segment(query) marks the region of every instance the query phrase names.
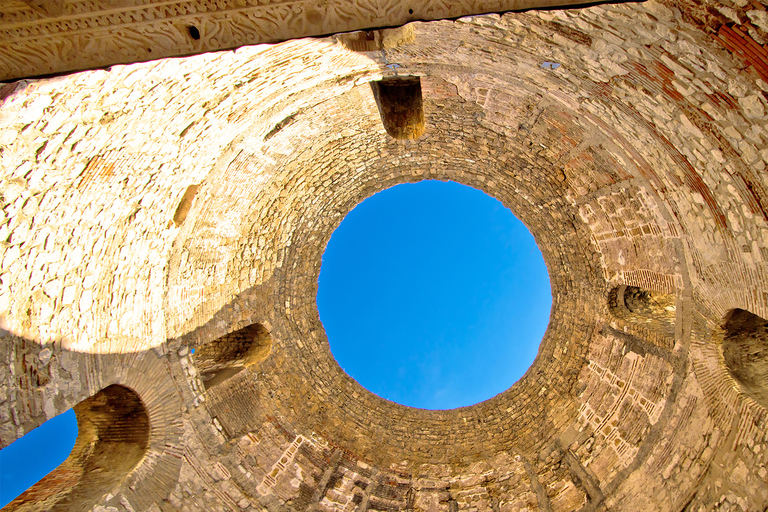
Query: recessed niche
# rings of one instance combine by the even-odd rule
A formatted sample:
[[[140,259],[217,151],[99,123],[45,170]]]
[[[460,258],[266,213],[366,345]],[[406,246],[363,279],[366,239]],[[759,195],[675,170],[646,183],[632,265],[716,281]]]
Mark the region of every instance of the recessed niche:
[[[768,321],[748,311],[741,309],[734,309],[729,312],[724,321],[723,353],[726,365],[730,373],[739,384],[744,392],[764,407],[768,408]]]
[[[187,28],[188,32],[190,36],[193,40],[199,40],[201,36],[200,35],[199,29],[195,26],[190,24]]]
[[[644,328],[668,338],[675,339],[676,305],[676,295],[641,288],[633,286],[621,285],[610,290],[608,299],[609,307],[614,317],[621,319],[625,322]]]
[[[244,369],[265,359],[270,354],[272,341],[269,333],[263,325],[257,323],[232,332],[199,347],[194,353],[195,363],[206,390],[220,384]]]
[[[200,185],[190,185],[186,189],[174,214],[173,221],[176,226],[180,226],[184,221],[191,208],[193,200]]]
[[[400,404],[427,409],[449,409],[476,404],[508,389],[525,373],[534,360],[548,323],[552,300],[547,270],[540,252],[529,230],[502,203],[478,190],[452,182],[424,181],[414,184],[399,185],[369,197],[349,213],[331,237],[323,257],[317,300],[319,313],[329,341],[331,352],[343,370],[369,391]]]

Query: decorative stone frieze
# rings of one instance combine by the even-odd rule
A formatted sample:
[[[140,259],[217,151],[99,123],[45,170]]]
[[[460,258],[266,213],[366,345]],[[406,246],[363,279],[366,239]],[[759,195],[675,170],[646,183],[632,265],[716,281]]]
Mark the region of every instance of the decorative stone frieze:
[[[429,0],[407,3],[396,0],[291,0],[175,0],[171,1],[101,0],[59,0],[51,2],[43,0],[0,0],[0,81],[62,73],[91,68],[236,48],[241,46],[283,41],[288,39],[397,26],[416,20],[433,20],[473,15],[578,4],[581,0],[472,0],[460,2]],[[380,36],[375,46],[386,47],[392,43],[380,30],[372,30]]]

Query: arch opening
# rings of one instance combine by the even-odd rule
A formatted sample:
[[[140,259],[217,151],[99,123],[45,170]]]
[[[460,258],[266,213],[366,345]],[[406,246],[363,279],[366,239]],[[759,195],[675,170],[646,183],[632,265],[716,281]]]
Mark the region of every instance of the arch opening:
[[[122,481],[142,460],[149,445],[150,423],[146,408],[137,394],[129,388],[115,384],[107,387],[73,407],[77,418],[78,435],[69,457],[59,466],[9,504],[6,510],[43,511],[67,511],[90,510],[106,492]]]
[[[403,405],[427,409],[452,409],[482,402],[510,388],[532,366],[548,324],[552,301],[549,276],[542,256],[528,228],[497,200],[476,189],[453,182],[425,181],[397,185],[369,197],[350,212],[333,234],[324,253],[317,295],[318,310],[334,357],[344,371],[372,393]]]

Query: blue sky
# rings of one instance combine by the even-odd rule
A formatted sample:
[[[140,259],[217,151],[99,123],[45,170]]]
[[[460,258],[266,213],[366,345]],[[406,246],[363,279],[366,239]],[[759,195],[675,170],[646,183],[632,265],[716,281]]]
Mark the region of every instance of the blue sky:
[[[404,405],[429,409],[448,409],[475,404],[506,390],[525,373],[535,357],[550,316],[551,295],[548,275],[540,252],[526,227],[496,200],[475,189],[452,182],[425,181],[397,186],[373,195],[355,208],[334,232],[323,257],[317,300],[320,316],[326,330],[334,357],[348,374],[377,395]],[[0,452],[0,508],[65,460],[78,433],[73,410],[52,419]]]
[[[405,405],[430,409],[448,409],[475,404],[506,390],[524,374],[535,357],[549,319],[551,295],[548,275],[540,252],[527,228],[503,204],[478,190],[452,182],[425,181],[396,186],[369,197],[348,214],[332,236],[323,258],[317,302],[333,355],[344,370],[366,388],[380,396]]]
[[[29,487],[38,481],[67,458],[73,447],[77,434],[77,424],[74,411],[70,410],[49,420],[43,425],[31,431],[24,436],[0,451],[0,509]]]

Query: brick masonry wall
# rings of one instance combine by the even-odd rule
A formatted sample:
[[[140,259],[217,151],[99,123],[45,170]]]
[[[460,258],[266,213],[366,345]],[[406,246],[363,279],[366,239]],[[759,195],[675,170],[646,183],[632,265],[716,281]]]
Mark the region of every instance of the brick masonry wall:
[[[414,40],[382,51],[354,52],[332,36],[113,68],[5,86],[0,121],[3,216],[0,222],[2,343],[0,433],[4,445],[113,382],[134,389],[148,408],[152,430],[151,453],[118,488],[108,490],[93,510],[764,510],[768,503],[768,411],[743,392],[724,365],[722,319],[736,307],[768,319],[768,149],[766,85],[754,58],[721,42],[732,28],[765,45],[764,6],[651,2],[499,15],[414,24]],[[544,255],[552,283],[553,305],[550,323],[532,367],[514,387],[479,405],[448,411],[426,411],[402,407],[373,396],[345,374],[333,360],[314,302],[324,244],[348,211],[371,194],[399,183],[423,179],[456,180],[496,196],[529,227]],[[190,350],[258,322],[271,334],[272,348],[267,358],[206,391]],[[385,133],[368,82],[398,73],[421,76],[426,133],[417,140],[394,141]],[[610,295],[620,285],[652,290],[676,302],[662,332],[611,312]],[[185,200],[186,217],[175,215]]]

